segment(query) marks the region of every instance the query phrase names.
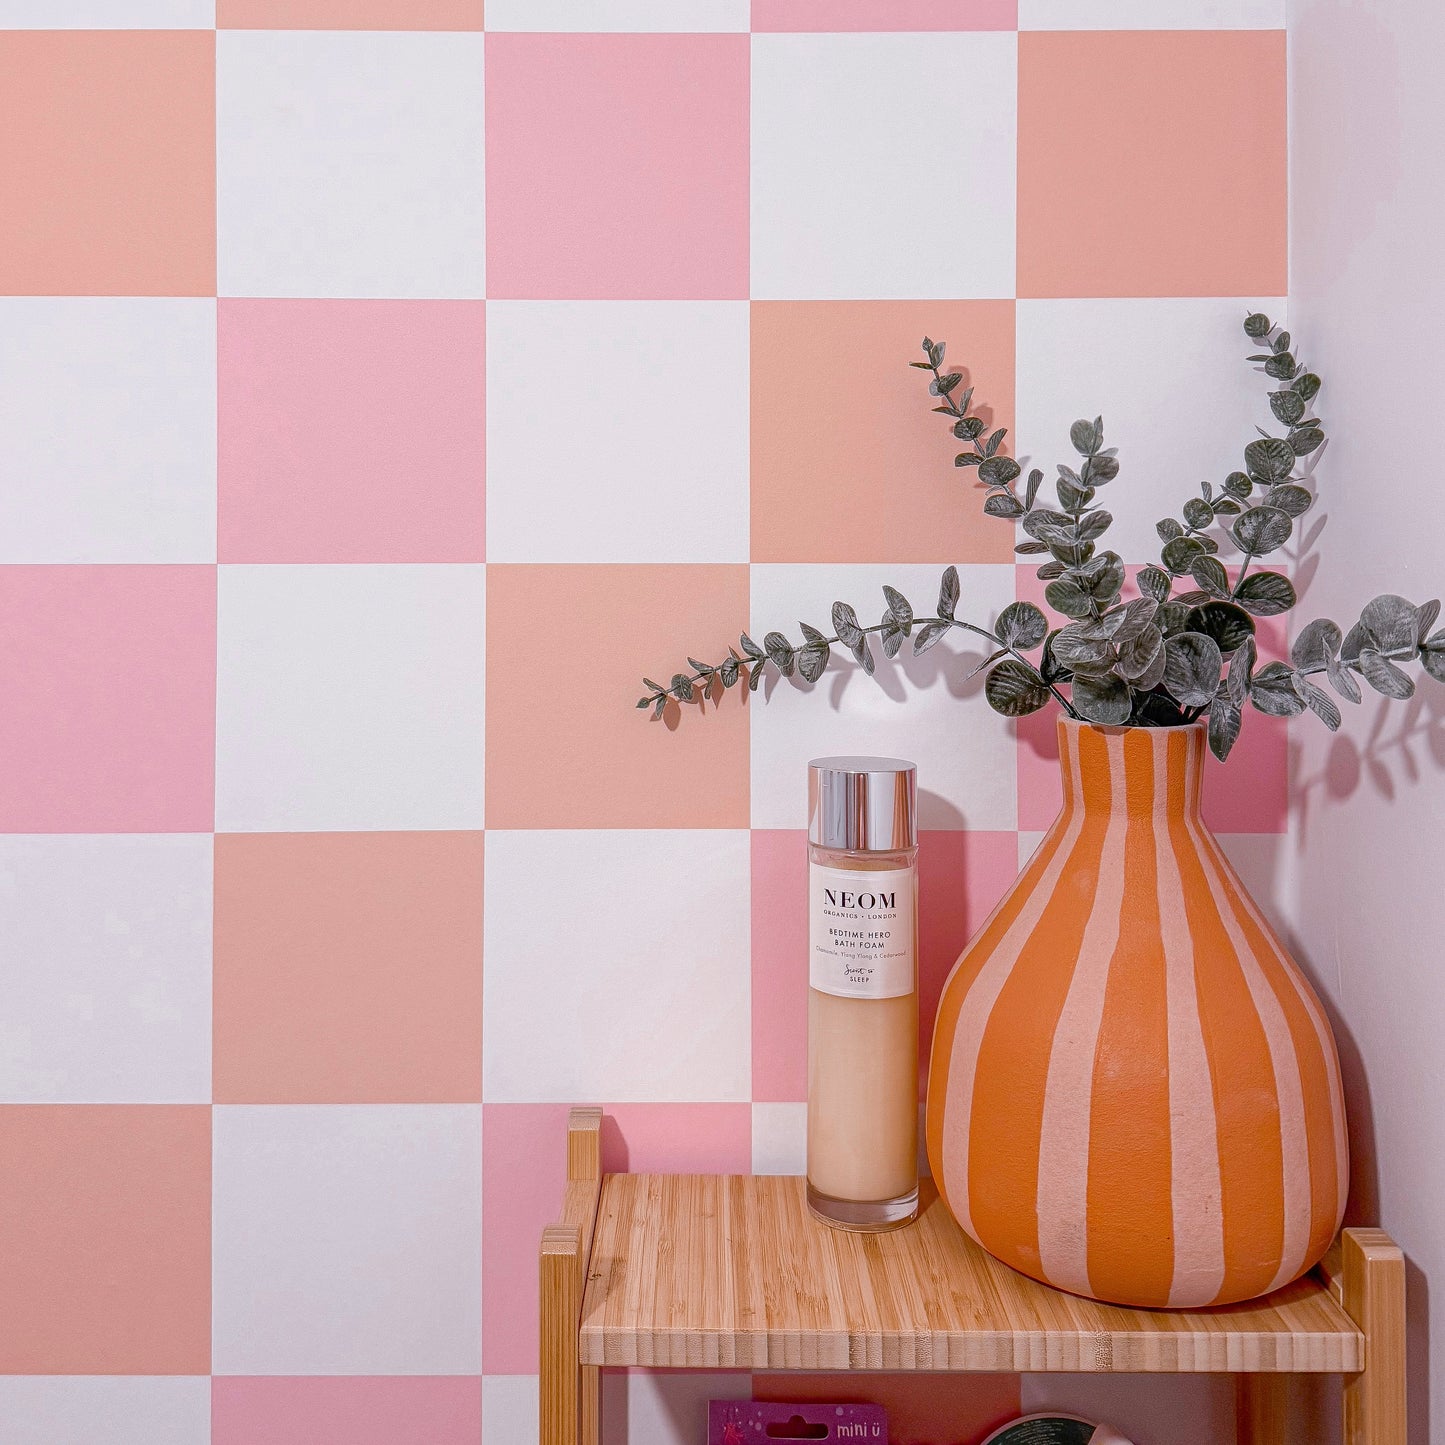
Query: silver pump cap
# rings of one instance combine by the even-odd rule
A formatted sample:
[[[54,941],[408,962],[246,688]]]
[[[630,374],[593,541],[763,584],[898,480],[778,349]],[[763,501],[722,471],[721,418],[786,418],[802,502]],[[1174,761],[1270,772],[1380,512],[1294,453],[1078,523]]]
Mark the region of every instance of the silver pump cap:
[[[916,846],[916,765],[901,759],[864,756],[841,756],[816,759],[809,763],[809,843],[842,850],[891,851]]]

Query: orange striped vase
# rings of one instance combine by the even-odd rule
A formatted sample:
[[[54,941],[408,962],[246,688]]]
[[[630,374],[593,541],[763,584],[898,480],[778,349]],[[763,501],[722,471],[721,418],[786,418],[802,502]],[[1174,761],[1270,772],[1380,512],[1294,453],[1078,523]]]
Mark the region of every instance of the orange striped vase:
[[[1248,894],[1200,817],[1206,729],[1103,728],[1064,719],[1058,723],[1065,806],[1035,855],[960,958],[943,990],[933,1046],[927,1108],[927,1147],[935,1181],[961,1227],[991,1254],[1021,1272],[1067,1291],[1129,1306],[1188,1308],[1246,1300],[1286,1284],[1320,1259],[1342,1222],[1348,1170],[1343,1101],[1335,1043],[1321,1005]]]

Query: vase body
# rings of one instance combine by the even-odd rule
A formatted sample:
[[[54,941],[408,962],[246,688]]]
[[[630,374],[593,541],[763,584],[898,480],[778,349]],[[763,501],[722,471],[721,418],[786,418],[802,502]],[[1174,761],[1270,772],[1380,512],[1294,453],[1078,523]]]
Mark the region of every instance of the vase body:
[[[1324,1011],[1200,818],[1206,729],[1105,728],[1059,720],[1064,809],[1018,880],[966,948],[943,989],[934,1038],[927,1104],[927,1146],[934,1179],[960,1226],[989,1253],[1021,1272],[1066,1291],[1133,1306],[1189,1308],[1253,1299],[1298,1277],[1325,1253],[1342,1220],[1348,1176],[1344,1107],[1336,1048]]]

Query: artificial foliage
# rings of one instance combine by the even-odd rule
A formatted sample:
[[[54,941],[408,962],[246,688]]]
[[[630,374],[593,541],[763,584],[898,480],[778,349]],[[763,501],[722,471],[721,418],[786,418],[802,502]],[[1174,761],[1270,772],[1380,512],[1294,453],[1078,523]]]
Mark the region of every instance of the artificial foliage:
[[[907,641],[920,654],[957,628],[985,639],[985,697],[995,711],[1017,718],[1055,703],[1073,718],[1104,725],[1171,727],[1207,720],[1210,748],[1224,760],[1238,738],[1246,706],[1277,717],[1311,711],[1333,731],[1342,721],[1334,696],[1359,704],[1363,684],[1390,698],[1410,698],[1416,683],[1401,664],[1415,664],[1445,683],[1445,628],[1431,632],[1441,607],[1437,599],[1417,606],[1392,593],[1375,597],[1347,631],[1329,619],[1314,619],[1298,631],[1287,661],[1258,662],[1255,619],[1286,613],[1298,602],[1288,575],[1258,565],[1284,547],[1315,500],[1308,462],[1327,440],[1313,409],[1321,379],[1297,360],[1290,335],[1255,312],[1244,319],[1245,334],[1258,348],[1248,359],[1273,384],[1268,403],[1282,436],[1263,431],[1244,447],[1243,466],[1216,484],[1206,481],[1180,512],[1157,523],[1161,557],[1136,575],[1138,595],[1124,601],[1125,566],[1118,554],[1099,545],[1114,520],[1099,496],[1121,473],[1116,448],[1104,446],[1103,418],[1075,421],[1069,439],[1080,460],[1059,466],[1051,505],[1044,500],[1042,470],[1027,473],[1001,450],[1007,429],[987,429],[959,372],[944,370],[945,344],[925,338],[915,367],[929,374],[929,392],[964,448],[954,462],[975,475],[986,514],[1022,530],[1014,552],[1039,559],[1048,611],[1024,600],[1011,603],[988,625],[959,617],[959,571],[944,571],[934,615],[920,616],[900,590],[885,585],[882,620],[866,626],[850,603],[833,603],[831,633],[801,622],[799,641],[769,630],[759,645],[745,631],[727,657],[713,664],[693,659],[665,685],[648,679],[637,706],[660,718],[668,705],[743,684],[755,692],[767,670],[816,682],[840,646],[871,676],[877,647],[892,659]]]

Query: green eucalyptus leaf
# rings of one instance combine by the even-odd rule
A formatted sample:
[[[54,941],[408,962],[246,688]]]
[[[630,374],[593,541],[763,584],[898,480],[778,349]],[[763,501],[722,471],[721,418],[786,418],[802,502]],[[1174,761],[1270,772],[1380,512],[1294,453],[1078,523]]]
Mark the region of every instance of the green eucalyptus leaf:
[[[1338,707],[1326,693],[1306,680],[1304,686],[1306,706],[1332,731],[1337,731],[1341,724],[1342,716]]]
[[[1074,448],[1080,455],[1089,456],[1096,452],[1102,443],[1102,438],[1094,424],[1086,420],[1076,420],[1070,428],[1070,441]]]
[[[1305,705],[1294,685],[1294,673],[1287,664],[1278,661],[1268,663],[1254,672],[1249,684],[1249,699],[1256,709],[1272,716],[1294,717],[1304,710]]]
[[[1414,648],[1417,643],[1417,608],[1404,598],[1394,594],[1383,594],[1371,600],[1361,612],[1361,621],[1378,651],[1388,653]]]
[[[1318,394],[1321,384],[1320,378],[1313,373],[1305,372],[1294,379],[1291,389],[1301,396],[1304,401],[1309,402]]]
[[[825,643],[825,638],[822,632],[805,622],[799,622],[799,628],[806,641],[813,643]]]
[[[1421,605],[1416,610],[1416,636],[1417,644],[1423,644],[1430,630],[1440,613],[1441,604],[1439,599],[1433,599]]]
[[[1158,605],[1152,598],[1140,596],[1124,604],[1109,614],[1104,620],[1104,631],[1118,647],[1140,636],[1152,624],[1158,610]]]
[[[1022,471],[1016,461],[1006,456],[989,456],[978,464],[978,473],[980,481],[989,486],[1005,485],[1018,477]]]
[[[1180,522],[1171,517],[1160,520],[1156,525],[1156,532],[1160,540],[1165,543],[1182,537],[1184,529]]]
[[[960,418],[952,428],[953,435],[960,440],[975,440],[982,432],[984,424],[980,417],[972,416]]]
[[[793,647],[784,635],[776,631],[770,631],[764,637],[764,647],[768,657],[778,669],[783,676],[790,676],[793,671],[795,656]]]
[[[1048,553],[1049,549],[1045,543],[1030,540],[1014,545],[1014,551],[1016,555],[1038,555]]]
[[[1327,659],[1326,672],[1330,684],[1339,695],[1352,703],[1359,704],[1362,700],[1361,689],[1352,671],[1335,658]],[[1428,658],[1421,656],[1427,670],[1444,682],[1444,678],[1430,668]]]
[[[1437,681],[1445,682],[1445,631],[1442,631],[1421,645],[1418,655],[1421,663],[1427,673]]]
[[[1048,584],[1045,594],[1047,604],[1062,615],[1073,618],[1080,618],[1092,615],[1095,605],[1092,595],[1070,577],[1060,577]]]
[[[1141,570],[1136,580],[1141,594],[1161,603],[1167,600],[1172,586],[1172,579],[1168,573],[1161,568],[1151,565]]]
[[[720,665],[719,672],[723,685],[726,689],[732,687],[739,681],[740,665],[738,659],[731,656]]]
[[[896,657],[901,648],[904,638],[904,633],[901,628],[891,626],[884,629],[881,635],[882,646],[885,657],[889,659]]]
[[[1128,721],[1133,709],[1130,687],[1121,677],[1111,674],[1100,676],[1076,676],[1072,685],[1071,702],[1076,711],[1087,720],[1102,725],[1122,725]]]
[[[1037,711],[1049,702],[1051,695],[1040,674],[1032,667],[1013,658],[1006,658],[989,672],[985,684],[985,698],[995,711],[1010,717],[1020,717]]]
[[[1237,708],[1242,708],[1247,699],[1255,660],[1257,654],[1254,638],[1250,637],[1235,651],[1230,660],[1226,678],[1226,692],[1229,699]]]
[[[1175,600],[1171,600],[1160,605],[1156,618],[1156,623],[1164,634],[1166,638],[1186,630],[1190,607]]]
[[[943,638],[951,629],[947,621],[932,621],[919,627],[913,638],[913,650],[915,655],[925,652]]]
[[[983,459],[977,452],[961,453],[955,456],[954,465],[959,468],[980,466]]]
[[[1246,511],[1235,521],[1231,530],[1235,540],[1242,550],[1254,556],[1266,555],[1281,546],[1291,535],[1293,524],[1289,515],[1280,509],[1267,505],[1253,507]]]
[[[860,632],[857,642],[850,649],[855,660],[865,673],[870,676],[874,675],[876,665],[869,644],[868,636]]]
[[[1313,497],[1304,487],[1294,484],[1282,484],[1273,488],[1269,495],[1269,504],[1285,512],[1292,517],[1300,516],[1313,505]]]
[[[1372,648],[1364,648],[1359,657],[1359,670],[1371,687],[1381,694],[1394,699],[1403,700],[1413,696],[1415,688],[1413,679],[1381,653]]]
[[[942,575],[937,612],[941,618],[952,620],[960,594],[959,572],[955,566],[950,565]]]
[[[656,697],[651,716],[654,721],[663,717],[668,699],[667,694]]]
[[[1026,508],[1032,508],[1036,499],[1045,474],[1039,468],[1033,468],[1028,475],[1024,499]]]
[[[763,649],[756,644],[745,631],[740,637],[740,644],[748,657],[756,660],[761,659],[765,656]]]
[[[1102,453],[1090,457],[1084,468],[1084,480],[1092,484],[1106,484],[1117,477],[1120,465],[1115,456]]]
[[[1211,751],[1221,761],[1226,761],[1238,737],[1242,720],[1241,707],[1228,697],[1217,697],[1211,700],[1208,716],[1208,740]]]
[[[1045,614],[1034,604],[1024,601],[1016,601],[1009,604],[1000,612],[994,628],[995,633],[1001,643],[1022,650],[1029,650],[1039,645],[1047,635],[1048,626]]]
[[[750,665],[747,684],[749,692],[757,692],[764,674],[764,667],[762,661],[756,661]]]
[[[913,622],[914,614],[911,605],[903,595],[895,589],[885,584],[883,590],[889,614],[901,629],[907,630]]]
[[[821,677],[827,666],[831,650],[825,645],[811,644],[797,653],[797,671],[809,683],[815,682]]]
[[[848,647],[855,649],[863,635],[855,610],[849,604],[842,602],[834,602],[831,614],[834,630],[840,641]]]
[[[1115,648],[1107,639],[1093,637],[1076,626],[1066,626],[1055,635],[1052,642],[1052,655],[1057,663],[1075,673],[1104,674],[1111,672],[1117,659]]]
[[[673,676],[670,689],[673,696],[681,702],[691,702],[694,697],[694,689],[691,681],[685,674],[678,673]]]
[[[1192,630],[1168,638],[1165,643],[1166,659],[1164,684],[1171,697],[1183,707],[1195,708],[1207,705],[1215,695],[1222,672],[1223,662],[1219,647],[1212,637]]]
[[[1302,628],[1291,645],[1290,660],[1297,669],[1313,672],[1325,669],[1330,661],[1337,657],[1342,641],[1341,629],[1332,620],[1322,618],[1313,620]]]
[[[1039,666],[1039,670],[1045,681],[1051,683],[1068,680],[1072,675],[1068,669],[1063,667],[1054,656],[1053,647],[1061,629],[1055,629],[1045,638]]]
[[[1269,402],[1274,416],[1283,425],[1290,426],[1297,422],[1304,416],[1306,408],[1305,400],[1296,390],[1287,389],[1270,393]]]
[[[1166,569],[1175,575],[1181,576],[1189,572],[1195,559],[1205,554],[1207,549],[1201,537],[1187,537],[1180,535],[1166,542],[1161,552],[1161,559]]]
[[[1246,472],[1236,471],[1229,474],[1223,485],[1224,491],[1234,497],[1241,499],[1248,498],[1253,488],[1253,482]]]
[[[1217,598],[1227,598],[1230,594],[1230,585],[1227,573],[1223,565],[1215,557],[1198,557],[1191,563],[1190,573],[1193,578],[1204,591]]]
[[[1114,520],[1109,512],[1101,508],[1088,513],[1081,517],[1075,533],[1081,541],[1095,540],[1105,532]]]
[[[1235,597],[1239,605],[1255,616],[1272,616],[1281,614],[1294,606],[1297,600],[1295,590],[1289,579],[1281,574],[1270,572],[1260,572],[1248,575],[1239,586]]]
[[[1192,609],[1186,623],[1187,630],[1211,637],[1223,654],[1230,654],[1243,645],[1244,641],[1254,635],[1255,627],[1250,615],[1242,608],[1226,601],[1213,600]]]
[[[987,439],[984,449],[985,458],[994,458],[1007,434],[1006,428],[999,428]]]
[[[1097,605],[1104,607],[1111,605],[1121,592],[1125,578],[1125,568],[1122,560],[1114,553],[1106,552],[1091,560],[1088,566],[1088,587]]]
[[[1322,429],[1316,426],[1310,426],[1291,431],[1288,442],[1294,454],[1300,457],[1308,455],[1319,448],[1325,442],[1325,435]]]
[[[1009,520],[1018,519],[1025,514],[1026,508],[1020,500],[1006,492],[1001,491],[988,496],[985,500],[983,506],[984,513],[989,516]]]
[[[1201,530],[1212,524],[1214,517],[1214,510],[1208,502],[1198,498],[1190,498],[1183,506],[1183,517],[1186,524],[1194,530]]]
[[[1265,373],[1276,380],[1287,380],[1294,377],[1298,369],[1298,364],[1290,352],[1285,351],[1273,354],[1264,364]]]
[[[1295,453],[1288,442],[1277,438],[1262,438],[1248,444],[1245,449],[1246,464],[1251,475],[1273,481],[1279,481],[1289,476],[1295,462]]]
[[[1244,328],[1246,335],[1253,339],[1259,339],[1267,336],[1272,328],[1271,320],[1263,313],[1255,312],[1246,316],[1244,323]]]
[[[1167,660],[1164,653],[1164,638],[1159,628],[1151,623],[1137,635],[1118,645],[1118,667],[1121,674],[1139,690],[1148,690],[1162,681]]]

